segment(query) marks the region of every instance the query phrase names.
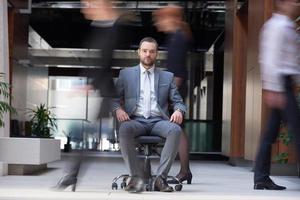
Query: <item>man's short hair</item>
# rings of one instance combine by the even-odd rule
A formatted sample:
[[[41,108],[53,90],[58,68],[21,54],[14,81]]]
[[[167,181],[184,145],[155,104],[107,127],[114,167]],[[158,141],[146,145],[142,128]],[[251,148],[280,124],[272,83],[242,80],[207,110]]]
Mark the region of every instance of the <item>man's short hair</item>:
[[[143,42],[146,42],[155,43],[157,48],[158,48],[158,44],[156,40],[154,38],[150,37],[146,37],[142,39],[139,44],[139,50]]]

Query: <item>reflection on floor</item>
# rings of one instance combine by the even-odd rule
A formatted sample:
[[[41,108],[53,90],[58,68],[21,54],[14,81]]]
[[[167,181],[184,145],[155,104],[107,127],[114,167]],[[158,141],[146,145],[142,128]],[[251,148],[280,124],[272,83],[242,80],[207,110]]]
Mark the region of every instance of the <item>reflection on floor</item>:
[[[117,175],[127,172],[120,156],[116,154],[109,156],[109,154],[95,154],[91,153],[84,161],[79,176],[79,181],[77,187],[77,191],[73,193],[69,191],[59,192],[54,192],[48,189],[54,185],[62,173],[62,169],[65,163],[65,158],[61,161],[48,164],[49,169],[45,172],[33,175],[23,176],[6,176],[0,177],[0,199],[27,200],[45,199],[49,200],[60,199],[82,199],[86,200],[93,199],[117,199],[150,199],[148,200],[173,199],[188,200],[193,199],[197,200],[206,199],[216,200],[251,199],[279,199],[277,200],[299,199],[300,193],[300,179],[296,177],[272,177],[278,183],[287,186],[289,190],[283,191],[254,191],[252,182],[253,174],[250,168],[232,167],[225,162],[215,161],[191,161],[191,167],[193,174],[192,186],[184,184],[182,192],[165,193],[155,192],[144,192],[140,194],[129,194],[121,189],[112,191],[111,188],[111,180]],[[179,164],[177,160],[171,170],[171,174],[175,174],[179,168]],[[154,159],[152,163],[154,170],[157,166],[158,160]]]

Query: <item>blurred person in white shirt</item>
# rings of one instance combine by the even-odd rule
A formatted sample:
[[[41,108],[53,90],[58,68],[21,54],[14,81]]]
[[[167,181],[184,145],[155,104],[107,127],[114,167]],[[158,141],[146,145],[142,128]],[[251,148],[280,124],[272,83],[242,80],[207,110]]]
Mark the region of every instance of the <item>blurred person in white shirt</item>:
[[[299,58],[299,35],[296,30],[296,23],[293,21],[300,15],[300,4],[299,0],[275,0],[276,10],[272,16],[262,27],[260,38],[259,60],[261,68],[263,93],[263,100],[270,112],[266,126],[257,155],[254,172],[254,189],[283,190],[287,188],[276,184],[269,178],[270,172],[271,155],[272,145],[276,140],[279,132],[281,121],[287,123],[290,132],[294,134],[294,139],[299,159],[300,151],[300,113],[294,92],[295,82],[299,82],[300,71]]]

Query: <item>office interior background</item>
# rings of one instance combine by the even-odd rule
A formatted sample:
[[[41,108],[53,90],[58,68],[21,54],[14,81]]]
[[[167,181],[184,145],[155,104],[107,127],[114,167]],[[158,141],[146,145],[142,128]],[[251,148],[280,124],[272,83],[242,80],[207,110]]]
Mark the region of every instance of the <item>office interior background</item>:
[[[230,0],[226,1],[206,0],[198,1],[115,1],[115,7],[127,13],[129,20],[121,26],[123,37],[115,51],[113,63],[113,71],[116,78],[120,69],[138,64],[137,51],[139,41],[146,36],[151,36],[158,40],[160,57],[157,62],[157,67],[164,69],[167,54],[165,43],[166,35],[158,32],[153,25],[152,11],[171,3],[178,4],[184,7],[185,20],[189,23],[194,37],[194,41],[189,53],[187,62],[188,74],[188,97],[185,101],[188,107],[185,130],[190,139],[190,154],[195,156],[202,155],[222,156],[235,166],[245,162],[253,162],[256,152],[267,111],[262,102],[262,90],[260,80],[260,71],[257,59],[258,51],[258,33],[263,23],[271,14],[273,10],[273,4],[271,0]],[[88,70],[95,67],[96,50],[86,43],[90,28],[91,21],[85,19],[80,11],[81,5],[79,0],[54,0],[50,1],[42,0],[7,0],[7,24],[3,19],[0,24],[7,33],[5,40],[1,40],[2,46],[7,45],[9,50],[2,48],[0,58],[8,64],[1,64],[1,70],[6,73],[6,79],[11,85],[11,105],[17,109],[17,114],[12,114],[6,117],[6,125],[2,132],[2,136],[9,137],[31,137],[27,129],[30,118],[26,112],[38,105],[44,104],[50,108],[57,119],[57,128],[51,132],[54,138],[61,140],[60,147],[62,150],[67,141],[67,135],[71,138],[72,149],[83,149],[100,152],[105,151],[118,151],[116,123],[113,116],[96,120],[100,99],[98,91],[92,90],[87,92],[75,90],[76,87],[84,86],[89,81],[87,77],[81,76],[80,70]],[[288,163],[292,165],[297,164],[291,144],[287,150],[289,154]],[[273,155],[280,153],[282,146],[279,140],[274,146]]]

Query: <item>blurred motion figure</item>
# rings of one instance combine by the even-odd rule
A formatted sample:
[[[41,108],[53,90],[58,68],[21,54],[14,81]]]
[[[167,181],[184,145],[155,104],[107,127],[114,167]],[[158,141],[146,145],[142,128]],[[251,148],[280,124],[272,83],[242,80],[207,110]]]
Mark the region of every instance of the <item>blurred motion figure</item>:
[[[163,32],[167,34],[167,51],[168,51],[166,64],[167,70],[173,73],[176,85],[181,96],[185,100],[187,93],[187,73],[186,63],[187,53],[191,44],[192,39],[192,35],[189,27],[187,23],[183,21],[183,9],[178,6],[168,6],[157,10],[153,12],[154,24],[157,28],[157,30]],[[189,143],[187,134],[183,131],[180,138],[179,149],[179,157],[181,165],[180,172],[176,176],[180,182],[187,181],[188,184],[191,184],[192,178],[192,174],[190,170],[189,163]],[[169,182],[173,183],[175,181],[171,180]]]
[[[275,0],[276,11],[268,21],[264,25],[261,31],[260,40],[260,49],[259,60],[261,67],[263,92],[263,98],[264,102],[270,111],[268,120],[257,155],[254,172],[254,189],[283,190],[287,187],[276,185],[269,177],[270,173],[271,151],[272,145],[276,140],[282,120],[287,123],[290,132],[294,134],[294,140],[299,160],[300,150],[300,114],[298,104],[294,93],[295,81],[299,80],[300,71],[299,60],[299,44],[298,42],[299,36],[296,30],[296,25],[293,20],[299,16],[300,6],[299,0]]]
[[[91,69],[90,68],[87,74],[86,71],[82,71],[82,75],[88,77],[91,82],[87,85],[86,90],[92,89],[96,89],[100,91],[100,96],[103,98],[101,104],[98,118],[104,117],[108,117],[111,109],[111,99],[116,96],[116,92],[113,80],[112,70],[111,69],[113,58],[113,52],[117,45],[119,36],[118,22],[120,18],[120,14],[117,10],[113,8],[112,2],[108,0],[82,0],[81,2],[84,7],[81,11],[87,20],[92,20],[91,26],[92,30],[87,42],[89,47],[101,50],[98,58],[97,68]],[[63,190],[72,185],[72,191],[75,191],[77,180],[77,175],[78,175],[82,159],[82,151],[79,156],[72,157],[66,164],[63,170],[63,175],[54,188],[54,190]]]
[[[91,48],[102,50],[100,51],[97,66],[98,68],[90,69],[87,75],[91,81],[88,89],[96,89],[100,91],[100,95],[103,99],[100,107],[99,118],[109,116],[111,98],[115,97],[116,94],[111,67],[112,67],[113,57],[113,53],[116,48],[119,41],[120,30],[119,27],[119,21],[121,17],[119,12],[113,8],[112,2],[108,0],[81,0],[87,6],[81,10],[87,20],[92,20],[91,27],[91,32],[87,41],[87,45]]]

